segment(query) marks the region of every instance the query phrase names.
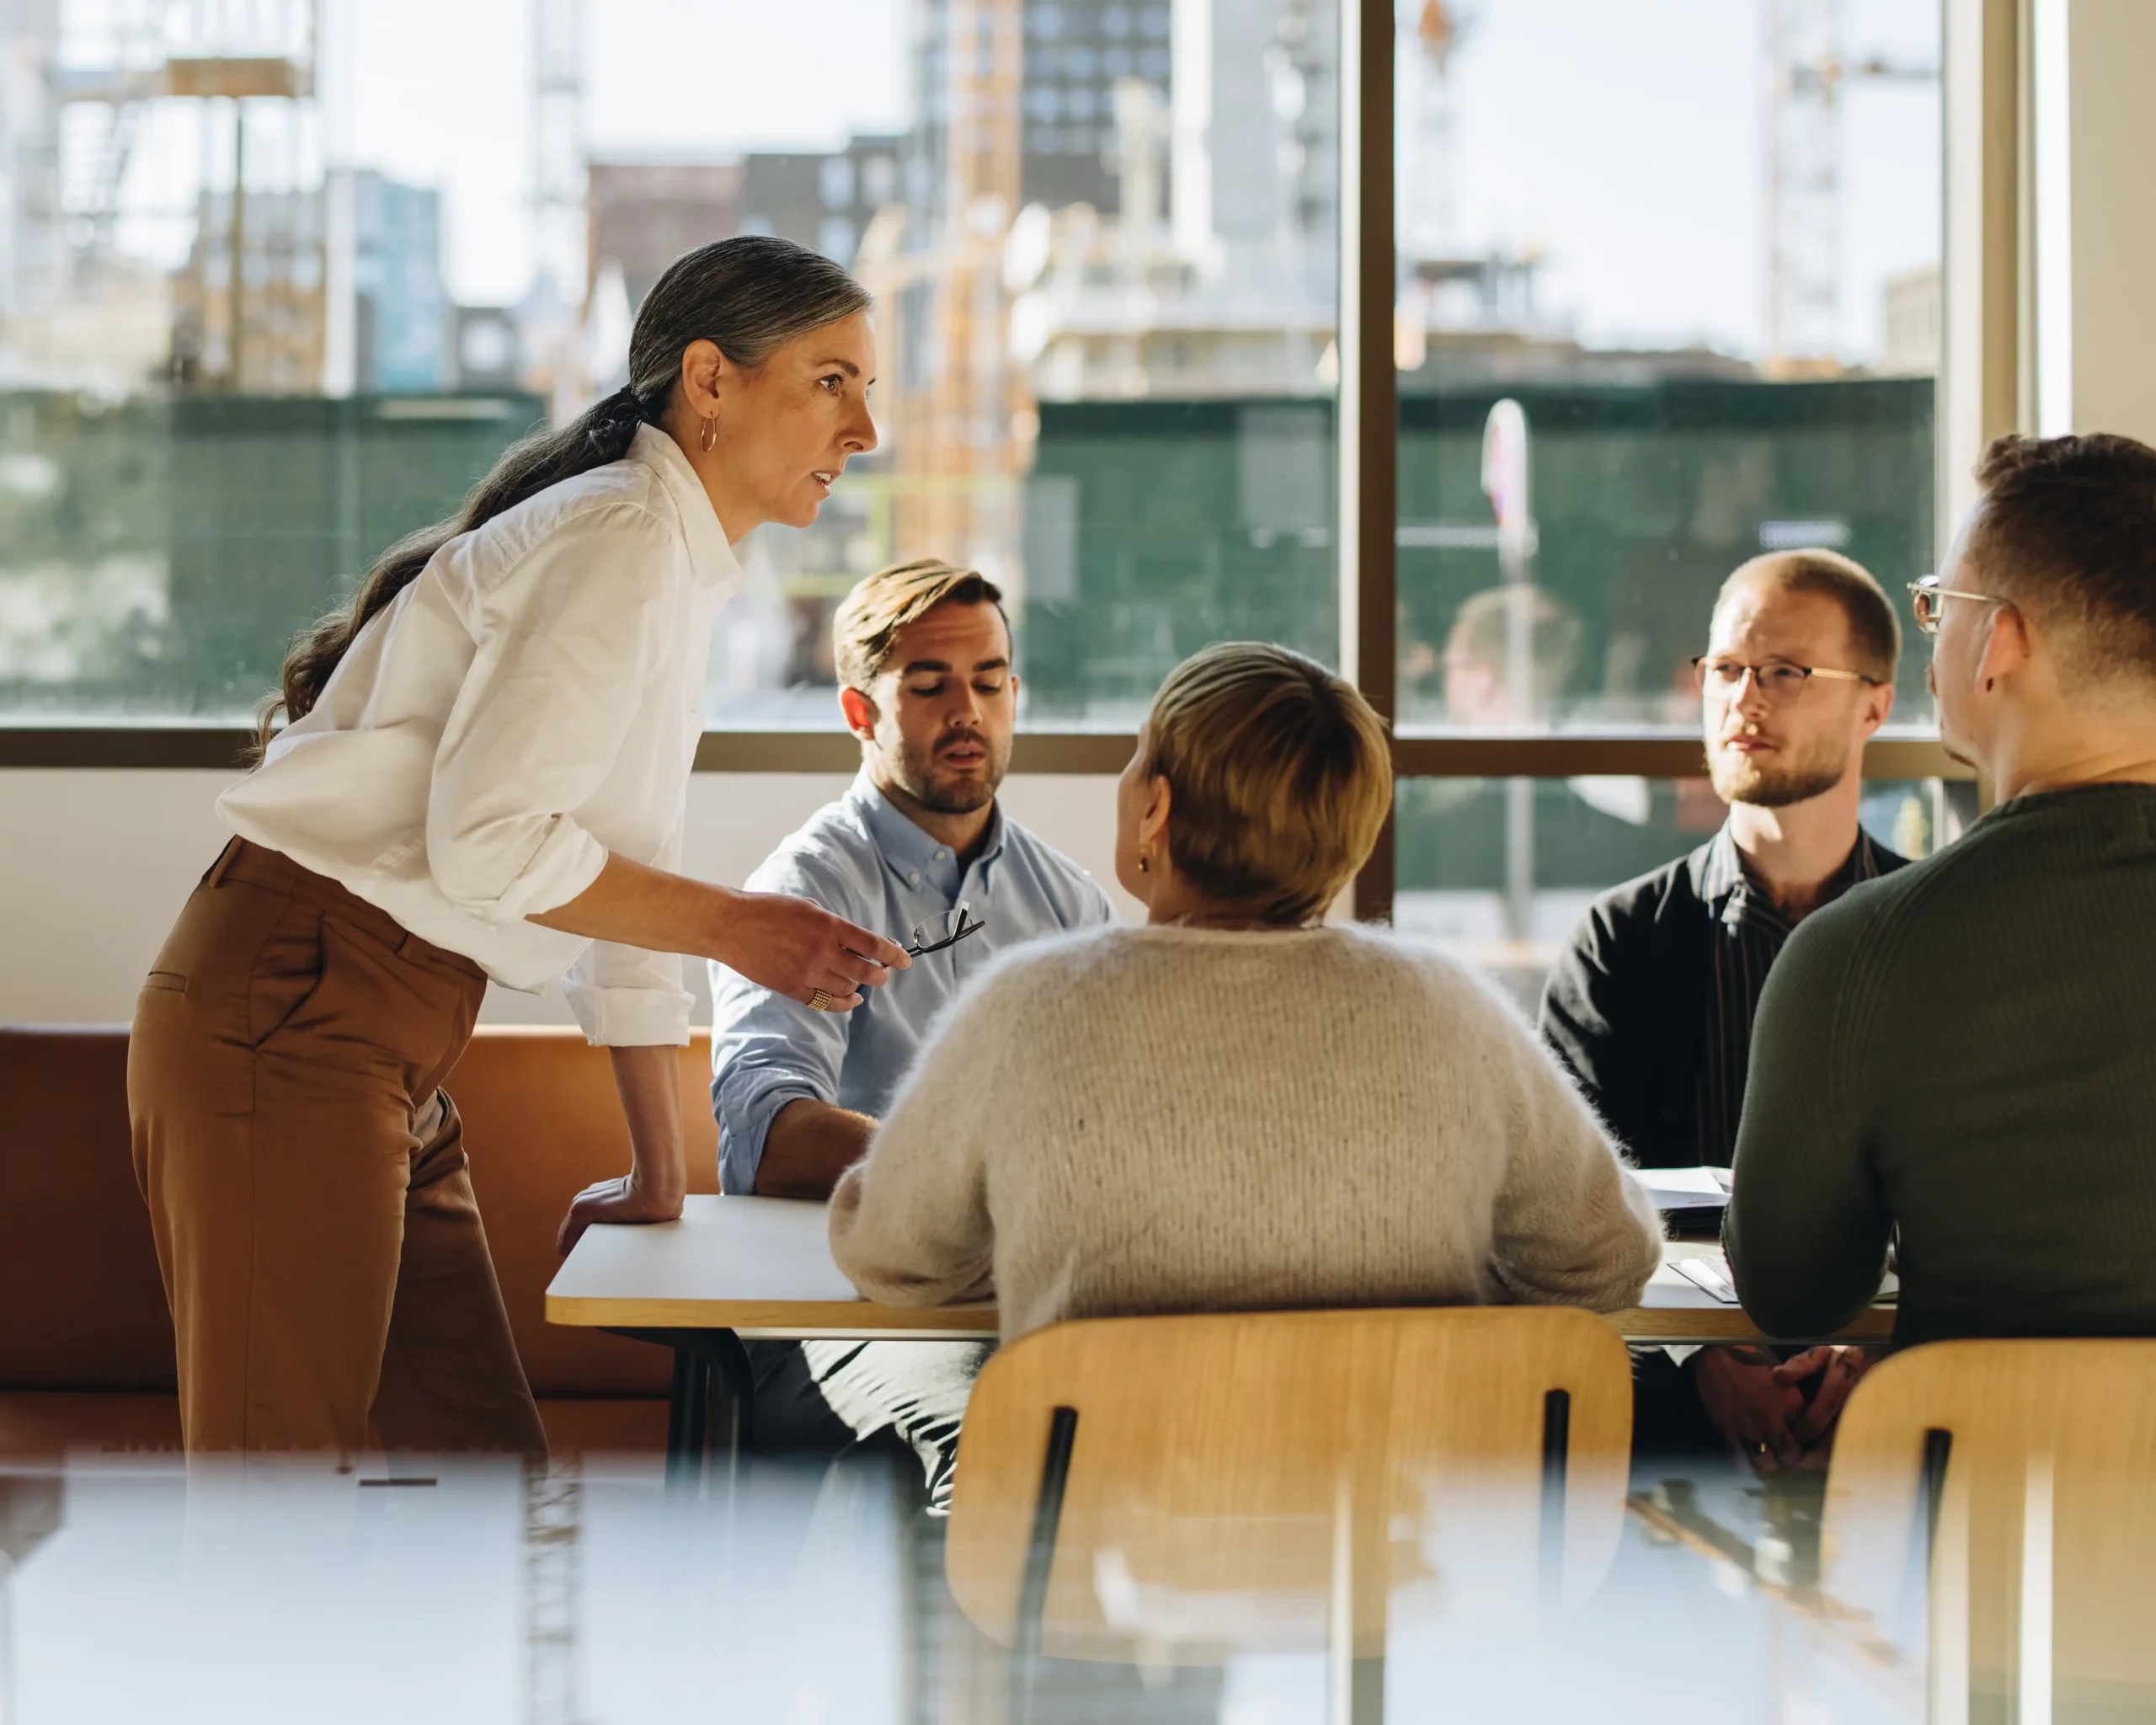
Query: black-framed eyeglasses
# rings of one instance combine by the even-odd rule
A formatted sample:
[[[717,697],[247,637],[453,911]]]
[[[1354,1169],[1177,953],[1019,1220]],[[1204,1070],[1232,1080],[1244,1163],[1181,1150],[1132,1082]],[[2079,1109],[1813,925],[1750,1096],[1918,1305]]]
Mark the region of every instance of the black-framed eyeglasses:
[[[1755,665],[1722,656],[1699,655],[1690,660],[1698,692],[1726,699],[1741,698],[1747,677],[1771,706],[1785,706],[1797,701],[1813,677],[1870,684],[1878,681],[1861,673],[1833,668],[1808,666],[1776,660]]]
[[[968,901],[961,901],[955,909],[914,928],[905,949],[910,956],[917,957],[948,948],[961,941],[981,932],[986,925],[979,921],[969,920]]]

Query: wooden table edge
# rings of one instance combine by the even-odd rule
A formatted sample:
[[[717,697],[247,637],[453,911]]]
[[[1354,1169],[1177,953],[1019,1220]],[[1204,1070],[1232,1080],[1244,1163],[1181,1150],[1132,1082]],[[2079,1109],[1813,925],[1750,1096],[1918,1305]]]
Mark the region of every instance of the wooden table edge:
[[[547,1295],[546,1321],[563,1327],[664,1329],[730,1329],[746,1338],[822,1339],[901,1338],[951,1339],[995,1339],[998,1331],[996,1308],[993,1305],[914,1308],[893,1307],[860,1300],[822,1302],[574,1296]],[[1895,1310],[1886,1306],[1870,1307],[1844,1329],[1825,1339],[1768,1338],[1736,1306],[1719,1308],[1632,1308],[1600,1314],[1628,1343],[1641,1346],[1824,1339],[1844,1343],[1885,1341],[1892,1333]]]
[[[899,1337],[948,1339],[995,1339],[998,1336],[997,1310],[993,1305],[915,1308],[896,1307],[862,1300],[823,1301],[723,1300],[561,1295],[547,1293],[544,1314],[548,1322],[570,1327],[677,1329],[730,1329],[746,1338],[831,1339]]]
[[[1870,1306],[1843,1329],[1828,1336],[1805,1338],[1773,1337],[1762,1331],[1737,1306],[1720,1308],[1634,1308],[1600,1314],[1631,1345],[1689,1345],[1710,1342],[1807,1345],[1816,1343],[1850,1343],[1882,1342],[1890,1338],[1896,1313],[1892,1306]]]

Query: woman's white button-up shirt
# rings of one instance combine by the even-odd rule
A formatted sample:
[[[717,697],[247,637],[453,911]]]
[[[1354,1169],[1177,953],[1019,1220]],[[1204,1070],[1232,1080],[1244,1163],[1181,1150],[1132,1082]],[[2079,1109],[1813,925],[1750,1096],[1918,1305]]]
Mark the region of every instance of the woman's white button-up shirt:
[[[686,1043],[691,1006],[679,955],[588,941],[526,920],[574,899],[595,880],[610,852],[667,869],[680,868],[686,788],[701,730],[700,704],[714,618],[740,574],[707,494],[686,457],[665,432],[644,425],[623,459],[555,485],[440,547],[421,574],[360,633],[311,712],[275,737],[261,766],[220,799],[219,810],[237,832],[339,883],[429,942],[473,959],[499,983],[529,991],[562,978],[569,1006],[591,1042],[620,1046]]]

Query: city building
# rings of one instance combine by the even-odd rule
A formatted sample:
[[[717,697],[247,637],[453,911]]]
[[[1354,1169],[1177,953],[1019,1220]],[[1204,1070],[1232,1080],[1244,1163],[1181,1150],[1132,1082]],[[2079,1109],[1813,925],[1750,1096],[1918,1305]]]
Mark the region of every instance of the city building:
[[[172,285],[171,376],[182,388],[259,394],[319,392],[324,367],[323,195],[321,190],[252,191],[237,200],[227,188],[199,194],[195,239]]]
[[[879,211],[898,201],[901,194],[899,161],[904,140],[894,136],[856,136],[838,151],[825,152],[755,152],[742,162],[739,232],[775,234],[810,247],[841,263],[851,264],[868,227]]]
[[[442,275],[440,194],[433,190],[400,184],[374,170],[361,169],[352,174],[355,366],[355,386],[363,393],[424,392],[442,387],[449,362],[448,300]]]
[[[593,286],[607,262],[618,266],[630,307],[638,306],[659,274],[676,258],[696,247],[742,230],[744,164],[734,162],[665,163],[594,161],[589,165],[587,179],[588,252]]]
[[[1165,101],[1170,90],[1174,8],[1160,0],[923,0],[916,10],[912,56],[916,123],[906,139],[907,204],[937,219],[970,182],[971,167],[951,148],[954,117],[961,131],[975,122],[958,85],[968,81],[1014,129],[1018,202],[1085,203],[1113,213],[1119,190],[1111,157],[1115,140],[1115,88],[1125,80],[1139,79]]]
[[[1940,366],[1943,327],[1941,276],[1937,264],[1931,264],[1891,275],[1882,283],[1883,342],[1877,369],[1890,375],[1935,376]]]

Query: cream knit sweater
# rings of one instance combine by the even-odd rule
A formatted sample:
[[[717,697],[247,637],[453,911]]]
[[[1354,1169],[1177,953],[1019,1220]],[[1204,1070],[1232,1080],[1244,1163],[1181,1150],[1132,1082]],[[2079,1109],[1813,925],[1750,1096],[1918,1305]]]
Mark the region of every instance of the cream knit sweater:
[[[835,1259],[866,1296],[914,1306],[997,1296],[1004,1340],[1065,1318],[1210,1310],[1455,1303],[1567,1303],[1607,1310],[1635,1303],[1660,1258],[1658,1217],[1584,1103],[1508,1002],[1460,963],[1387,934],[1348,927],[1245,932],[1110,927],[1025,944],[984,972],[938,1023],[865,1156],[838,1184],[830,1214]]]

